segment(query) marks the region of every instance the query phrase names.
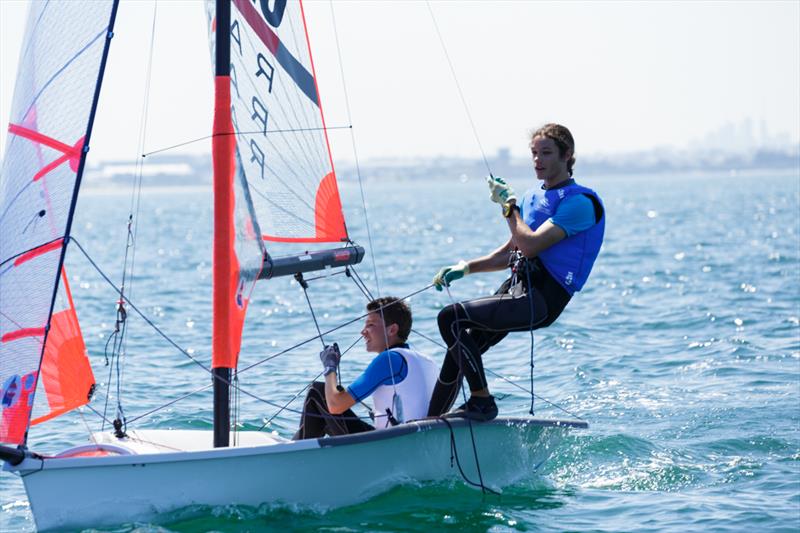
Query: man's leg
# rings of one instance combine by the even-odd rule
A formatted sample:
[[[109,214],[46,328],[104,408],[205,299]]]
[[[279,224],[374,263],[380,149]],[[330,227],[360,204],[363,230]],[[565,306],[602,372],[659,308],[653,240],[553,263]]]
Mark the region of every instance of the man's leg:
[[[438,318],[440,333],[448,348],[439,378],[432,397],[428,416],[436,416],[444,413],[451,407],[455,400],[461,380],[460,371],[466,376],[471,392],[488,390],[481,355],[501,340],[511,331],[525,331],[534,329],[547,318],[547,307],[541,295],[535,290],[528,295],[515,296],[505,293],[467,301],[448,306],[441,311]]]
[[[479,356],[477,359],[471,354],[481,354],[506,336],[507,332],[492,332],[469,327],[465,321],[460,321],[465,316],[459,316],[458,322],[452,306],[448,306],[439,313],[438,320],[441,335],[443,339],[451,349],[446,353],[438,379],[433,391],[427,416],[439,416],[450,410],[457,398],[465,371],[464,366],[469,365],[472,374],[483,375],[483,366]],[[460,338],[462,345],[457,345]]]
[[[325,435],[325,415],[328,414],[324,390],[324,383],[315,381],[310,387],[306,396],[301,417],[300,427],[293,437],[293,440],[298,440],[321,437]]]
[[[335,436],[362,432],[374,429],[375,428],[360,419],[351,409],[339,415],[333,415],[328,410],[325,395],[324,383],[315,381],[309,389],[304,405],[300,428],[292,439],[296,440],[322,437],[326,435]]]

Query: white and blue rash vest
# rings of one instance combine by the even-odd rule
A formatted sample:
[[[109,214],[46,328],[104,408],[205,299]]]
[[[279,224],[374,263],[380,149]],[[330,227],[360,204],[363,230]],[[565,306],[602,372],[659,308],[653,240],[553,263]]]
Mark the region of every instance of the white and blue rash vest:
[[[365,371],[347,389],[348,393],[359,402],[371,394],[373,398],[376,428],[381,429],[390,426],[387,408],[398,423],[426,417],[430,400],[439,372],[438,365],[426,356],[404,344],[389,349],[377,355]]]
[[[592,189],[576,184],[571,178],[565,185],[548,190],[532,189],[526,192],[520,207],[523,220],[534,232],[543,223],[554,216],[561,202],[574,195],[584,195],[590,198],[595,207],[596,221],[590,228],[567,237],[537,255],[550,275],[571,295],[581,290],[590,273],[603,241],[605,222],[605,211],[601,199]]]

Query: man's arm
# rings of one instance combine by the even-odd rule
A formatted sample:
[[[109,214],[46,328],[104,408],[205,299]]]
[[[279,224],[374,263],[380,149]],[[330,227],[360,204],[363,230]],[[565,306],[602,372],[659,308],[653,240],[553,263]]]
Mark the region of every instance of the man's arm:
[[[509,259],[509,253],[512,248],[512,240],[510,240],[486,256],[481,257],[468,261],[469,272],[472,273],[497,271],[502,270],[508,267]]]
[[[331,414],[341,414],[353,406],[357,402],[345,389],[339,390],[337,386],[337,373],[335,371],[328,373],[325,377],[325,393],[328,409]]]
[[[511,240],[525,257],[532,258],[565,238],[566,234],[563,229],[548,220],[543,223],[534,231],[524,222],[518,210],[513,210],[512,215],[506,219],[512,235]]]
[[[518,210],[512,211],[512,216],[507,219],[512,236],[512,240],[526,257],[533,257],[567,237],[588,229],[596,223],[601,215],[597,214],[592,200],[587,195],[576,195],[568,198],[560,203],[555,214],[534,231],[525,223]]]

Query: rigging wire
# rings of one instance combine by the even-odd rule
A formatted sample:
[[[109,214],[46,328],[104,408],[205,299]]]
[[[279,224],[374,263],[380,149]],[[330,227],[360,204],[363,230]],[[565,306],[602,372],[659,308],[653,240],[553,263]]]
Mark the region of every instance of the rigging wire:
[[[181,353],[209,373],[212,373],[208,368],[194,358],[185,350],[178,345],[159,328],[131,302],[125,297],[128,304],[144,321]],[[128,422],[133,423],[206,390],[211,388],[213,384],[209,384],[185,394],[151,410],[131,418]],[[253,368],[294,350],[319,338],[315,336],[304,340],[290,347],[263,359],[243,369],[239,370],[238,374]],[[119,289],[99,267],[75,238],[71,236],[70,241],[75,241],[76,245],[93,267],[119,295]],[[538,399],[581,421],[585,420],[578,415],[547,399],[537,395]],[[488,372],[517,388],[530,394],[529,390],[515,382],[486,367]],[[364,318],[365,314],[324,332],[325,335],[332,333]],[[266,403],[300,415],[302,412],[285,406],[281,406],[273,402],[262,400]],[[404,300],[429,289],[434,285],[430,284],[425,287],[399,299]],[[85,406],[106,422],[111,423],[103,414],[93,408],[89,403]],[[440,346],[442,345],[417,331],[415,333]],[[345,351],[351,350],[352,346]]]
[[[437,35],[448,64],[466,114],[483,160],[489,174],[492,174],[491,168],[485,153],[468,105],[460,84],[459,80],[452,62],[432,8],[429,1],[426,0],[426,5],[430,14]]]
[[[217,133],[196,138],[173,145],[150,151],[141,153],[141,158],[145,158],[152,155],[168,151],[191,144],[212,138],[221,136],[236,135],[263,134],[262,135],[278,133],[296,133],[318,131],[326,131],[346,129],[353,129],[351,124],[346,126],[315,127],[303,128],[290,128],[270,130],[265,131],[261,130],[251,131],[227,132]]]
[[[513,386],[530,396],[534,396],[538,400],[544,402],[549,405],[580,421],[585,421],[584,418],[576,414],[538,394],[535,394],[532,389],[529,389],[495,371],[488,367],[484,366],[485,371]],[[442,349],[446,351],[447,350],[447,346],[417,330],[412,328],[413,333],[423,338]]]
[[[298,273],[293,277],[300,285],[303,290],[305,298],[309,307],[310,313],[312,317],[314,323],[321,343],[324,350],[326,347],[325,342],[317,320],[315,312],[308,293],[308,284],[304,279],[302,273]]]
[[[115,328],[108,339],[113,341],[108,381],[110,385],[112,368],[116,371],[116,419],[114,423],[116,430],[124,434],[127,424],[122,402],[122,394],[124,375],[124,361],[127,345],[127,314],[122,296],[128,288],[128,294],[132,296],[136,251],[136,237],[138,230],[138,221],[141,204],[141,197],[143,173],[143,159],[136,157],[134,176],[131,192],[131,201],[127,225],[127,232],[120,295],[117,305]],[[157,2],[153,1],[153,6],[149,52],[145,76],[141,115],[137,143],[137,154],[142,151],[146,136],[149,111],[149,97],[151,85],[153,57],[157,16]],[[107,407],[109,394],[107,395],[104,413]],[[108,356],[106,352],[106,360],[108,364]],[[130,251],[130,265],[128,262]]]
[[[347,119],[351,125],[350,129],[351,143],[353,148],[355,165],[363,211],[371,258],[375,277],[376,289],[376,293],[380,296],[381,292],[374,252],[374,248],[368,214],[366,206],[366,196],[364,190],[355,134],[352,124],[350,101],[348,93],[340,44],[333,2],[329,2],[336,46],[342,82]]]
[[[324,371],[323,370],[310,380],[308,384],[299,391],[283,406],[276,412],[260,427],[258,431],[262,431],[264,429],[283,411],[303,393],[311,387],[313,383],[321,377]],[[350,351],[362,338],[359,336],[350,346],[341,353],[342,357]],[[362,401],[358,401],[371,412],[372,410]]]
[[[531,402],[529,412],[529,414],[534,415],[534,403],[535,399],[534,388],[534,370],[535,366],[534,361],[534,344],[535,340],[534,335],[534,307],[532,291],[533,291],[533,286],[531,282],[530,269],[527,264],[527,260],[525,260],[524,269],[525,269],[527,284],[526,290],[528,293],[528,299],[530,303],[530,348],[530,394]]]
[[[213,375],[212,371],[200,361],[191,355],[160,328],[146,315],[126,296],[121,293],[119,288],[89,255],[76,238],[68,237],[69,241],[74,243],[90,264],[111,288],[112,287],[139,317],[179,352],[185,356],[208,373]],[[296,349],[321,337],[316,335],[299,342],[288,348],[260,360],[238,371],[240,374]],[[365,318],[370,313],[366,313],[323,332],[322,335],[328,335]],[[279,408],[280,404],[267,400],[262,399],[255,395],[242,389],[241,392],[258,400]],[[405,300],[429,289],[434,285],[430,284],[413,292],[398,300]],[[203,390],[212,387],[208,385],[181,398],[183,399]],[[217,376],[215,379],[221,380],[230,386],[235,387],[232,383]],[[160,410],[163,406],[150,413]],[[139,420],[140,416],[132,420]],[[300,411],[289,411],[300,413]],[[169,405],[176,402],[172,401]]]
[[[352,264],[349,268],[352,272],[355,277],[354,281],[356,285],[361,291],[370,301],[374,299],[372,294],[367,287],[365,283],[359,275],[359,274]]]
[[[329,1],[332,24],[336,46],[348,123],[351,124],[350,134],[361,200],[372,263],[377,297],[381,296],[380,280],[378,274],[377,264],[375,258],[374,248],[366,201],[357,148],[355,133],[352,127],[352,117],[341,49],[333,1]],[[394,408],[397,398],[397,385],[391,357],[388,358],[393,391],[392,408]],[[384,327],[384,339],[387,350],[389,345],[388,334]],[[381,319],[385,326],[383,306],[379,308]]]
[[[118,291],[120,297],[119,301],[117,330],[108,337],[106,347],[113,338],[112,357],[112,363],[116,355],[117,392],[118,414],[125,424],[125,419],[120,397],[121,386],[124,375],[124,364],[120,366],[120,360],[124,357],[127,344],[127,337],[125,334],[127,329],[126,314],[123,305],[126,301],[131,306],[130,298],[132,295],[134,270],[136,250],[136,236],[138,229],[138,216],[140,211],[143,168],[143,159],[149,155],[165,151],[180,146],[211,137],[214,135],[162,149],[141,154],[141,159],[137,158],[134,189],[131,200],[131,212],[128,221],[128,241],[126,248],[125,257],[121,287]],[[138,152],[143,152],[142,149],[146,135],[149,103],[149,97],[154,39],[156,20],[157,6],[154,1],[153,18],[153,24],[151,36],[150,55],[146,77],[146,88],[143,106],[144,110],[142,120],[140,127],[139,148]],[[430,11],[437,32],[452,72],[476,139],[480,148],[483,158],[488,170],[492,173],[479,139],[476,129],[454,70],[432,11],[430,4],[426,2]],[[375,259],[369,222],[367,214],[365,196],[357,154],[356,155],[356,165],[361,193],[362,204],[364,208],[364,214],[366,221],[366,225],[372,258],[373,267],[377,292],[380,296],[380,283],[377,271],[377,266]],[[172,341],[141,313],[138,309],[134,308],[136,312],[161,334],[166,339],[182,352],[195,362],[208,371],[208,369],[192,357],[185,351]],[[318,337],[324,346],[325,345],[322,332],[314,314],[306,288],[304,286],[304,292],[309,305],[311,309],[318,335],[308,340],[310,341]],[[239,386],[239,377],[237,372],[233,378],[235,385],[233,386],[237,407],[239,400],[239,391],[258,399],[258,397],[241,390]],[[363,284],[363,290],[364,294],[371,297],[368,289],[355,270],[356,269],[351,269],[362,285],[356,284],[361,290]],[[127,266],[129,248],[131,253],[130,270],[130,282],[127,288],[129,295],[125,295],[128,271]],[[351,136],[355,153],[356,149],[355,137],[352,126],[335,127],[326,129],[342,129],[346,128],[351,130]],[[347,108],[349,120],[350,114],[349,102],[346,95]],[[303,129],[295,130],[276,130],[273,132],[286,131],[303,131]],[[89,258],[88,254],[81,247],[81,251]],[[337,49],[339,49],[338,33],[337,35]],[[110,374],[113,369],[109,369],[109,383],[110,381]],[[257,365],[251,365],[243,370],[245,370]],[[485,488],[481,479],[481,489]],[[383,319],[383,306],[380,310]],[[322,128],[307,128],[308,130],[313,129],[324,129]],[[260,400],[273,405],[270,401]],[[333,15],[333,6],[331,2],[331,11]],[[344,80],[344,72],[342,67],[343,82]],[[276,416],[280,411],[279,410],[270,420]],[[473,438],[473,450],[477,453],[474,449],[474,435]],[[480,477],[480,469],[478,466],[478,473]],[[342,65],[340,52],[340,66]],[[348,350],[358,342],[357,340]],[[138,417],[132,420],[137,420],[142,417]],[[336,31],[335,21],[334,23],[334,30]],[[532,375],[531,377],[531,390],[532,388]],[[531,366],[533,366],[533,360],[531,360]],[[136,217],[132,216],[135,211]],[[265,362],[271,358],[261,361]],[[471,423],[470,425],[470,431],[472,431]],[[422,290],[427,290],[430,286]],[[452,427],[451,429],[451,439],[452,437]],[[104,421],[107,419],[103,416]],[[458,461],[457,455],[455,460]],[[260,131],[257,133],[264,133]]]
[[[161,329],[131,301],[127,297],[120,294],[120,290],[109,277],[90,256],[75,237],[70,237],[69,240],[74,243],[90,264],[104,280],[130,307],[147,324],[179,352],[211,375],[211,370],[195,358],[179,345]],[[174,399],[151,410],[131,418],[128,422],[133,423],[206,390],[211,388],[213,384],[208,384]],[[318,335],[306,339],[276,353],[262,359],[238,371],[237,375],[245,372],[290,352],[317,339]],[[365,318],[368,312],[353,319],[349,320],[322,333],[324,335],[328,335],[346,327]],[[530,395],[528,389],[490,369],[486,368],[488,372]],[[584,419],[557,404],[537,395],[538,399],[562,411],[578,420]],[[432,288],[434,284],[430,284],[399,299],[403,301]],[[265,403],[298,414],[302,413],[270,401],[258,399]],[[103,414],[93,408],[89,403],[85,405],[107,423],[112,423]],[[440,346],[441,344],[415,330],[415,333]]]

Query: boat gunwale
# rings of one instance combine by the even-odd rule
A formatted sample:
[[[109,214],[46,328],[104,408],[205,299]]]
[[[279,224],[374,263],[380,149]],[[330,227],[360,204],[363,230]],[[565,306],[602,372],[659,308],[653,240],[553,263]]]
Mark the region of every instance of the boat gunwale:
[[[464,418],[452,418],[430,417],[383,429],[379,431],[369,431],[360,433],[317,439],[321,447],[334,447],[359,443],[383,440],[413,432],[428,431],[447,427],[447,423],[454,428],[468,426],[471,422],[476,426],[495,426],[499,425],[506,426],[521,426],[560,427],[586,429],[590,426],[586,421],[570,421],[554,419],[550,419],[515,417],[500,417],[491,421],[481,422],[471,421]]]
[[[5,462],[3,470],[17,473],[24,477],[42,470],[53,470],[71,468],[119,466],[143,466],[148,464],[195,461],[209,459],[221,459],[296,452],[324,448],[331,448],[375,442],[400,437],[414,433],[443,429],[467,427],[471,421],[461,418],[442,419],[437,417],[418,420],[379,430],[347,435],[309,439],[257,446],[214,448],[199,450],[92,457],[27,457],[15,467]],[[472,422],[474,427],[489,426],[531,426],[585,429],[589,427],[588,422],[580,420],[572,421],[552,419],[513,417],[503,417],[487,422]]]

